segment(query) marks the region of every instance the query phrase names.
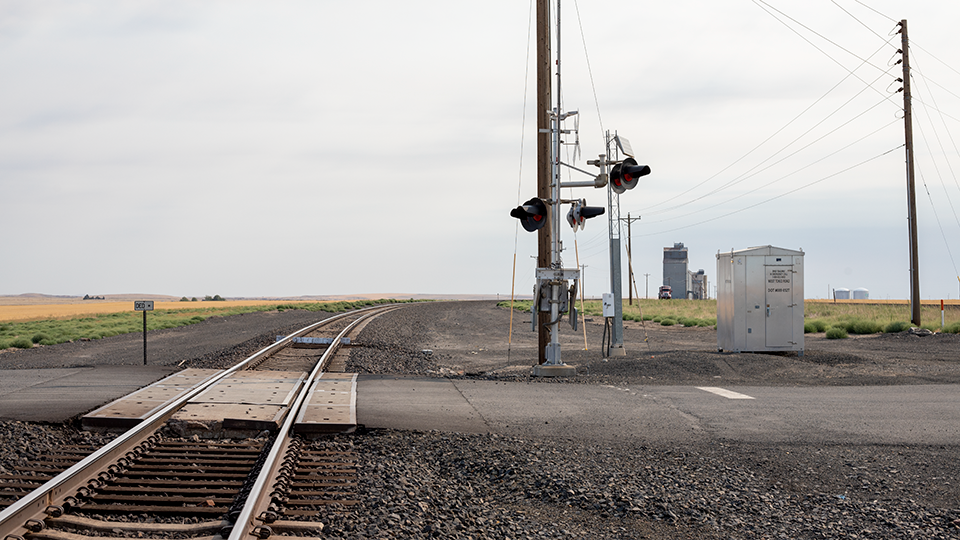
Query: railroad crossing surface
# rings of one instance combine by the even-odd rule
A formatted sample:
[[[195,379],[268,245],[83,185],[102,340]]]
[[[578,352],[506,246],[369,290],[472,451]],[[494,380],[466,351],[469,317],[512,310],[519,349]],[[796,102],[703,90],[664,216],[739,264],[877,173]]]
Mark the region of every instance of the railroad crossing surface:
[[[326,431],[330,426],[359,425],[376,428],[492,433],[514,436],[577,437],[596,439],[629,439],[666,442],[702,441],[724,438],[758,442],[804,440],[832,442],[951,444],[960,438],[960,403],[956,401],[957,385],[925,385],[870,387],[740,387],[648,386],[632,388],[596,385],[367,375],[330,374],[316,382],[309,406],[301,410],[300,430]],[[87,413],[131,392],[143,415],[189,386],[205,381],[205,370],[187,370],[152,387],[148,386],[171,374],[172,369],[140,366],[0,371],[0,420],[62,422]],[[212,388],[197,397],[181,416],[216,410],[215,418],[241,427],[269,429],[276,415],[259,418],[252,412],[282,405],[288,391],[280,386],[296,384],[299,375],[275,374],[251,382],[243,391],[248,399],[224,396],[223,388]],[[237,386],[243,376],[222,383]]]
[[[0,420],[15,420],[35,422],[63,422],[144,387],[180,370],[172,366],[97,366],[45,369],[0,370]]]

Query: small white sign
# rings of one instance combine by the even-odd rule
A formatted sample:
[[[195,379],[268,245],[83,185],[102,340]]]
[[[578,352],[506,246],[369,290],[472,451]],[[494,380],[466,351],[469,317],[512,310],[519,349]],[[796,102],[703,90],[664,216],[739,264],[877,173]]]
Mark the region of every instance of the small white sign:
[[[154,310],[154,301],[134,301],[134,311],[150,311]]]

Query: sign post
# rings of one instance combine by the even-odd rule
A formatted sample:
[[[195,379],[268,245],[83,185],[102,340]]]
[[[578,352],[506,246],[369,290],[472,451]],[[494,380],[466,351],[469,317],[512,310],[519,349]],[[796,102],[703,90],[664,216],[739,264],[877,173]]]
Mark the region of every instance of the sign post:
[[[144,365],[147,365],[147,311],[151,311],[154,310],[154,301],[134,301],[134,310],[143,312],[143,357]]]

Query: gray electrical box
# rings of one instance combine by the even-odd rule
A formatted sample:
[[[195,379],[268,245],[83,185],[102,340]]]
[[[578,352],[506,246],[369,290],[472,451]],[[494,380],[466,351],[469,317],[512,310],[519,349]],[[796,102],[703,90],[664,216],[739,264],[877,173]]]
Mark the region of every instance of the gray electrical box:
[[[798,351],[802,356],[804,344],[803,252],[767,245],[717,254],[717,330],[718,350],[728,352]]]
[[[602,293],[602,315],[606,318],[611,317],[615,317],[615,310],[614,297],[612,293]]]

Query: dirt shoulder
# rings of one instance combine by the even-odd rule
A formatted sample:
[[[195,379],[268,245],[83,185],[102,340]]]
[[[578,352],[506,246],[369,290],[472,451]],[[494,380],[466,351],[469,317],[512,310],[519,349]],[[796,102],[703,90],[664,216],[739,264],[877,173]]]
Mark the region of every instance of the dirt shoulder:
[[[960,384],[960,334],[942,334],[920,337],[905,333],[856,336],[838,340],[826,339],[823,333],[805,335],[805,354],[722,353],[717,350],[716,330],[708,328],[665,327],[655,323],[626,322],[624,326],[625,356],[603,358],[604,327],[602,318],[587,319],[586,327],[574,331],[565,320],[561,326],[562,361],[577,367],[579,376],[567,382],[607,384],[704,384],[798,385],[802,386],[833,385]],[[398,327],[410,326],[420,319],[431,321],[425,332],[415,332],[409,327],[407,334],[424,336],[409,347],[433,350],[437,362],[451,372],[492,377],[526,377],[536,360],[537,336],[531,329],[529,315],[514,310],[511,333],[511,310],[497,306],[495,302],[447,302],[412,305],[394,315]]]

